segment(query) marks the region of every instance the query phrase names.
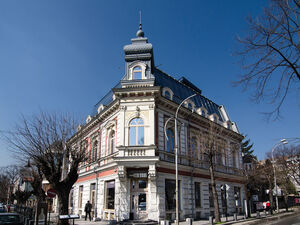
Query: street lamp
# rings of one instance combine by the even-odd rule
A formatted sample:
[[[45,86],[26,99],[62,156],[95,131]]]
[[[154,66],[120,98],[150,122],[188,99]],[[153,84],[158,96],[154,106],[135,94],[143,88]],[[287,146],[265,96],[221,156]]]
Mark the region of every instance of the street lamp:
[[[279,212],[278,197],[277,183],[276,174],[274,163],[274,153],[275,149],[281,145],[287,144],[289,142],[285,139],[282,139],[279,143],[275,144],[273,148],[272,149],[272,162],[274,177],[274,182],[276,197],[276,208],[278,214]]]
[[[98,170],[98,165],[97,165],[95,166],[94,167],[94,171],[96,175],[96,186],[95,201],[94,216],[94,221],[97,221],[97,203],[98,187],[98,173],[97,168]]]
[[[169,118],[166,122],[165,125],[165,134],[167,141],[168,139],[166,132],[166,127],[168,122],[172,119],[174,119],[175,123],[175,168],[176,178],[175,176],[176,182],[176,187],[175,191],[176,195],[176,225],[180,224],[179,223],[179,204],[178,187],[178,141],[177,128],[177,124],[178,114],[179,110],[183,103],[187,101],[189,99],[197,95],[198,94],[193,94],[182,101],[177,108],[175,115],[175,119],[174,117]]]

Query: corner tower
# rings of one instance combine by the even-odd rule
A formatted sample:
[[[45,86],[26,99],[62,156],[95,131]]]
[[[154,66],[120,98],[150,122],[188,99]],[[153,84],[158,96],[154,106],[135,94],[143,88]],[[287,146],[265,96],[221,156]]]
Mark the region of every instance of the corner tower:
[[[141,22],[139,25],[139,29],[136,34],[136,38],[131,39],[131,44],[124,46],[125,60],[125,75],[122,80],[122,84],[128,83],[147,83],[152,80],[154,81],[153,71],[154,67],[153,50],[152,44],[148,42],[148,38],[144,37],[144,31],[143,33]]]

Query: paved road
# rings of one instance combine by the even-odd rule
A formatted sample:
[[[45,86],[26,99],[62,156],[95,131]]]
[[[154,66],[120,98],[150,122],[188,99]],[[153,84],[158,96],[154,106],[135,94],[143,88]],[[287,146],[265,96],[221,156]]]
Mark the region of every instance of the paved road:
[[[298,215],[285,218],[275,221],[268,223],[268,225],[300,225],[300,216],[298,213]]]

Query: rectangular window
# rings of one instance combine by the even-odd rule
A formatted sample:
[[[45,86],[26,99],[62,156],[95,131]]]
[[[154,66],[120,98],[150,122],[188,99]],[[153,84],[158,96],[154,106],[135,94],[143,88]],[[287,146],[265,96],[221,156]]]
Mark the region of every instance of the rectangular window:
[[[214,207],[214,202],[213,197],[212,186],[213,185],[209,184],[209,205],[211,208]]]
[[[240,191],[240,187],[236,187],[235,185],[234,190],[235,205],[236,207],[241,206],[241,200]]]
[[[202,185],[198,182],[195,182],[194,186],[195,190],[195,206],[196,208],[200,208],[201,206],[201,186],[199,185]]]
[[[138,207],[140,211],[146,211],[146,194],[144,193],[140,193],[138,197]]]
[[[90,186],[90,202],[92,205],[94,209],[95,207],[95,200],[96,188],[96,184],[94,183],[93,182]]]
[[[78,208],[82,208],[82,204],[83,190],[83,185],[79,186],[79,197]]]
[[[176,182],[177,181],[173,180],[166,179],[165,182],[165,199],[166,211],[171,210],[175,210],[176,208]],[[178,185],[179,207],[180,210],[180,182]]]
[[[115,181],[109,181],[107,182],[106,183],[106,209],[114,209],[114,205],[115,193]]]
[[[140,189],[144,189],[147,188],[147,181],[145,180],[138,180],[139,186]]]
[[[74,189],[72,188],[70,193],[69,196],[69,204],[70,208],[73,208],[73,204],[74,196],[73,197],[74,193]]]
[[[130,136],[129,134],[130,138],[130,142],[129,145],[132,146],[133,146],[137,145],[136,140],[136,135],[137,135],[136,131],[136,127],[130,127]]]
[[[138,127],[138,145],[144,145],[144,127]]]

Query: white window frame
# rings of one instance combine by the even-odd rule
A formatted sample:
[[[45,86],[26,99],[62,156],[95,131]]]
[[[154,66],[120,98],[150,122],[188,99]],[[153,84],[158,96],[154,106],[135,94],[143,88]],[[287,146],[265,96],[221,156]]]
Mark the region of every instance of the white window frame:
[[[129,67],[129,75],[128,79],[130,80],[134,80],[134,68],[139,67],[141,68],[142,76],[141,78],[143,79],[147,79],[146,75],[146,71],[147,65],[144,63],[140,62],[136,62],[132,64]]]

